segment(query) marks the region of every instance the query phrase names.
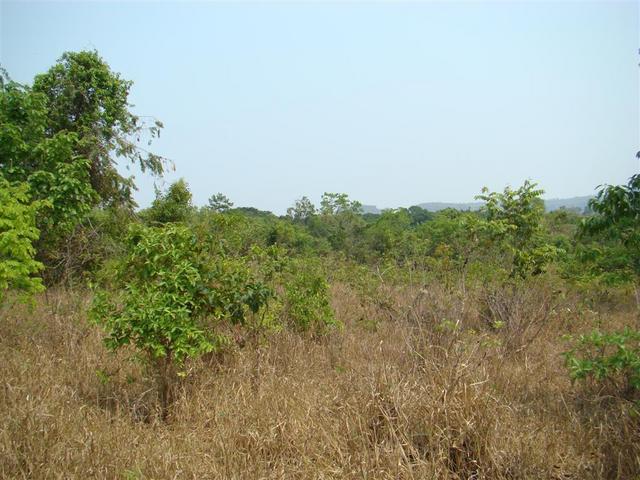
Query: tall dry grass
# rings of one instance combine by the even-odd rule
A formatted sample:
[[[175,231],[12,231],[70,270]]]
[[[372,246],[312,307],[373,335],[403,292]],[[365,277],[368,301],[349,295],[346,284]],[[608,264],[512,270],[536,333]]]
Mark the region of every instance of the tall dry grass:
[[[552,303],[544,286],[504,295],[446,291],[437,286],[380,290],[386,301],[365,302],[345,285],[333,285],[333,304],[345,327],[342,333],[320,340],[289,333],[276,334],[258,348],[246,346],[191,363],[178,388],[168,423],[159,421],[153,382],[129,350],[112,355],[103,348],[100,331],[86,323],[87,297],[79,292],[55,292],[39,298],[35,310],[17,304],[0,312],[0,474],[3,478],[244,479],[431,479],[633,479],[640,473],[640,431],[627,400],[600,395],[589,386],[571,385],[560,354],[567,348],[561,334],[588,330],[598,323],[613,327],[634,323],[633,313],[624,309],[595,313],[570,300]],[[507,323],[495,329],[491,317]]]

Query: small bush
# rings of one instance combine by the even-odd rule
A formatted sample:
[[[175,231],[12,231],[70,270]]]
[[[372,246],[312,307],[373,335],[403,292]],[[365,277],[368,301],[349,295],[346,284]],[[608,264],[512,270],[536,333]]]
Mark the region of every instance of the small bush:
[[[608,384],[613,387],[615,391],[623,396],[635,395],[640,389],[640,331],[627,328],[621,332],[606,333],[595,331],[589,334],[580,336],[576,339],[574,348],[564,353],[565,360],[571,376],[575,380],[593,379],[597,385],[604,386]]]
[[[339,326],[329,301],[329,287],[326,279],[318,267],[309,261],[303,262],[294,262],[292,266],[294,271],[289,275],[284,284],[284,291],[286,319],[295,330],[310,331],[317,334],[325,333],[330,328]]]
[[[163,418],[166,416],[174,367],[183,363],[185,359],[216,350],[225,340],[214,328],[218,321],[225,320],[242,324],[249,313],[256,314],[270,297],[270,290],[252,278],[247,267],[234,259],[218,258],[211,262],[203,250],[204,246],[188,227],[173,224],[160,228],[135,225],[131,227],[127,243],[128,252],[114,267],[113,278],[104,282],[103,288],[97,291],[91,313],[94,321],[102,325],[107,332],[106,345],[113,350],[132,343],[156,369]]]
[[[537,338],[548,323],[557,303],[556,294],[548,284],[532,280],[528,281],[485,286],[480,296],[480,318],[490,329],[500,334],[503,345],[508,351],[520,351],[526,348]],[[545,278],[545,282],[552,281]]]

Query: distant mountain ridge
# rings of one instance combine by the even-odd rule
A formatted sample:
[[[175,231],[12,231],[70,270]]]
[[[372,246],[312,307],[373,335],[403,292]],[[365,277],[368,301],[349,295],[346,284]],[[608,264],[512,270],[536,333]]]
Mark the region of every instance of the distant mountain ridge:
[[[568,209],[577,209],[581,212],[585,211],[592,196],[577,196],[579,197],[544,199],[546,211],[553,211],[563,208]],[[484,204],[481,202],[425,202],[417,205],[420,207],[429,211],[435,212],[449,208],[460,210],[469,210],[474,211],[479,209]],[[374,205],[363,205],[363,209],[364,213],[378,214],[383,211]]]

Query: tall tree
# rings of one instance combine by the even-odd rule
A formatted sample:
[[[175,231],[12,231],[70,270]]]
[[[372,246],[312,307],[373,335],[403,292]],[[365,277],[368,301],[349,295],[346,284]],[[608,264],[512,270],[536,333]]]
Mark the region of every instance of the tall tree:
[[[43,74],[36,76],[32,88],[34,93],[45,95],[47,112],[45,135],[50,138],[61,132],[75,133],[77,137],[74,153],[88,160],[90,184],[103,204],[124,204],[133,205],[132,192],[135,188],[133,178],[126,178],[119,174],[116,168],[116,158],[123,158],[137,164],[143,170],[159,175],[163,172],[164,163],[162,158],[140,147],[139,143],[146,131],[150,137],[147,143],[160,134],[162,123],[156,120],[149,127],[139,117],[131,112],[128,97],[132,82],[121,78],[120,74],[113,72],[96,51],[65,52],[55,65]]]
[[[230,210],[233,206],[233,202],[225,195],[221,193],[216,193],[209,198],[208,203],[208,207],[212,210],[219,213],[226,212]]]
[[[309,199],[308,197],[304,196],[297,200],[293,206],[287,209],[287,216],[295,222],[305,223],[313,216],[317,213],[316,207],[314,205]]]
[[[48,207],[39,210],[37,221],[38,226],[43,233],[38,245],[41,251],[44,245],[51,246],[56,244],[71,232],[80,219],[99,201],[98,195],[91,185],[89,179],[89,161],[77,153],[78,137],[76,133],[62,130],[55,133],[49,131],[47,101],[44,95],[12,81],[5,75],[0,86],[0,172],[9,182],[29,184],[29,195],[34,199],[47,201]]]
[[[36,77],[31,87],[12,82],[5,71],[0,71],[0,172],[10,183],[26,183],[32,200],[45,200],[47,207],[38,210],[37,226],[42,233],[37,243],[38,258],[49,267],[59,267],[69,260],[69,238],[92,209],[99,206],[124,207],[130,210],[134,205],[132,194],[135,187],[132,177],[126,178],[119,174],[115,164],[118,159],[126,159],[157,175],[163,172],[164,160],[138,146],[147,130],[150,140],[160,134],[161,122],[155,122],[149,127],[130,111],[128,96],[132,82],[121,79],[96,52],[66,52],[50,70]],[[51,272],[54,279],[59,274]]]

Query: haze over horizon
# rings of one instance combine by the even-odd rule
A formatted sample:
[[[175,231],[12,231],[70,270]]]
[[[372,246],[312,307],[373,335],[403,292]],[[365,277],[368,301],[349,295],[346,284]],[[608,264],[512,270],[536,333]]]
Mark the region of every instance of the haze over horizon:
[[[222,191],[236,204],[281,213],[303,194],[317,203],[322,192],[344,192],[360,202],[382,208],[433,202],[471,202],[484,185],[495,191],[531,178],[546,190],[545,199],[593,195],[596,185],[622,183],[639,170],[635,153],[640,149],[639,92],[639,11],[638,2],[566,3],[326,3],[249,4],[191,3],[46,3],[1,1],[0,6],[0,62],[16,82],[31,83],[34,76],[47,70],[65,50],[95,49],[124,78],[135,81],[130,94],[136,114],[157,116],[166,126],[151,150],[175,161],[177,170],[166,175],[166,184],[182,176],[190,184],[196,205],[204,205],[211,194]],[[137,174],[137,200],[144,208],[154,198],[153,179]]]

